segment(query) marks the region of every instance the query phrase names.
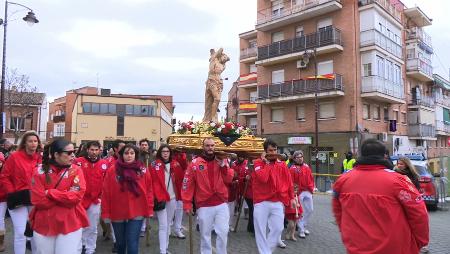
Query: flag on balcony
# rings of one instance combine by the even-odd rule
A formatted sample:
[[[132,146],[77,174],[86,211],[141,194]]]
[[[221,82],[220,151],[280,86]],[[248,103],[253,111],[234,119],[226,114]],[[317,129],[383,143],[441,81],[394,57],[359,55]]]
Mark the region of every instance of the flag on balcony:
[[[392,132],[396,132],[397,130],[397,120],[389,120],[389,131]]]
[[[257,104],[255,103],[242,103],[239,105],[239,109],[242,110],[256,110],[257,108]]]
[[[258,81],[257,80],[257,73],[254,72],[252,73],[240,75],[239,82],[240,84],[245,83],[249,83]]]
[[[327,74],[319,75],[317,77],[317,79],[323,79],[334,80],[335,78],[335,74],[333,73],[329,74]],[[314,80],[315,78],[315,76],[310,76],[305,79],[307,80]]]

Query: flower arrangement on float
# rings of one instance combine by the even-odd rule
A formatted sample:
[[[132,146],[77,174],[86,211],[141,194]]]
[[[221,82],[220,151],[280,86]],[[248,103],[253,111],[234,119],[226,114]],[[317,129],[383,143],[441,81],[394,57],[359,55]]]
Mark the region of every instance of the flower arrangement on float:
[[[233,135],[242,136],[249,136],[253,135],[252,130],[245,126],[235,122],[197,122],[189,121],[187,122],[179,122],[179,128],[177,132],[179,134],[201,134],[222,135],[226,135],[235,136]]]

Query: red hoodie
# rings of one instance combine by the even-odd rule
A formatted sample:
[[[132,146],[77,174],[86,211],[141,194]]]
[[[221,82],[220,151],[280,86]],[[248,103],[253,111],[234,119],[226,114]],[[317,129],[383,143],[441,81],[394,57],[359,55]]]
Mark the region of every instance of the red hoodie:
[[[334,185],[333,211],[340,229],[343,242],[349,254],[357,254],[361,253],[372,254],[411,254],[419,253],[419,250],[429,242],[429,233],[428,214],[422,198],[418,191],[407,177],[379,165],[360,165],[349,172],[340,176]]]
[[[159,159],[152,162],[150,168],[152,176],[154,196],[158,201],[170,201],[170,197],[166,185],[169,179],[165,179],[165,164]],[[173,185],[176,198],[176,200],[181,200],[181,187],[184,175],[183,174],[184,172],[177,160],[172,160],[170,163],[170,167],[171,181]]]
[[[251,175],[251,173],[248,167],[248,160],[244,160],[243,162],[239,164],[235,161],[232,165],[233,170],[238,173],[239,189],[239,196],[244,195],[244,197],[249,199],[253,199],[252,184],[252,180],[251,178],[247,181],[249,181],[246,193],[242,193],[244,192],[245,184],[247,175]]]
[[[2,190],[7,194],[18,191],[27,189],[31,189],[31,179],[33,175],[37,170],[38,167],[41,163],[41,158],[40,153],[36,152],[32,155],[27,154],[24,150],[20,150],[15,152],[10,155],[5,163],[2,171],[0,175],[0,182]]]
[[[292,164],[292,165],[289,170],[290,171],[293,183],[298,185],[299,192],[298,190],[299,194],[304,191],[308,191],[312,194],[314,190],[314,179],[311,170],[307,164],[304,163],[301,165]]]
[[[76,159],[82,169],[86,182],[86,191],[82,203],[84,208],[87,209],[93,204],[99,204],[100,202],[101,195],[103,184],[103,180],[108,168],[108,161],[104,160],[99,160],[93,163],[84,157],[81,157]]]
[[[59,234],[66,234],[88,226],[89,224],[85,209],[82,206],[81,201],[86,189],[85,181],[82,170],[77,165],[73,165],[65,174],[56,189],[55,186],[66,169],[62,169],[51,166],[49,174],[51,181],[47,183],[45,174],[41,168],[33,177],[31,191],[31,201],[34,206],[29,216],[33,230],[45,236],[55,236]]]

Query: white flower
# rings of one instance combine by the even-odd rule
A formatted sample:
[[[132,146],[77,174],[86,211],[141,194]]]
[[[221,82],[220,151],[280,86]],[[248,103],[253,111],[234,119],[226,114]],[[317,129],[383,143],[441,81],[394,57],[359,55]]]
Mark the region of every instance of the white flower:
[[[222,128],[218,128],[217,131],[217,132],[221,132],[222,130]]]
[[[225,129],[225,125],[223,124],[219,127],[223,129],[224,127]]]
[[[241,126],[238,128],[240,131],[244,129],[245,128]]]
[[[235,134],[239,134],[240,132],[240,130],[238,128],[235,132],[237,133]]]
[[[216,125],[216,123],[212,122],[210,124],[211,127],[215,127]]]

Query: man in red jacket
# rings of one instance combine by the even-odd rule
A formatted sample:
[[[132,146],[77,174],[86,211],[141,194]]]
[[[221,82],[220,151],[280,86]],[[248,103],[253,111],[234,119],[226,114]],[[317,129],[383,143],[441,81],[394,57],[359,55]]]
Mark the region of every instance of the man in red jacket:
[[[337,224],[340,229],[342,239],[349,254],[365,253],[370,254],[406,254],[419,253],[419,250],[429,242],[429,228],[427,211],[423,199],[408,177],[387,169],[393,165],[384,158],[385,146],[380,142],[374,139],[368,139],[361,146],[361,156],[357,161],[357,166],[349,172],[339,177],[334,185],[333,210]]]
[[[100,200],[103,183],[103,178],[108,168],[108,161],[100,159],[101,146],[98,141],[91,141],[86,144],[87,154],[85,157],[76,158],[83,172],[86,183],[86,191],[83,197],[82,204],[86,210],[89,220],[89,227],[83,229],[82,237],[82,241],[86,254],[95,254],[97,234],[97,227],[100,217]]]
[[[215,156],[215,141],[211,138],[206,138],[203,142],[203,154],[194,159],[187,169],[183,180],[182,193],[183,207],[186,213],[192,213],[192,201],[194,197],[196,204],[201,237],[201,254],[212,254],[211,235],[213,228],[217,235],[216,250],[217,254],[227,254],[227,237],[229,229],[229,220],[230,216],[227,204],[228,196],[228,190],[226,184],[230,184],[233,178],[233,171],[229,166],[227,158],[219,158]]]
[[[264,152],[260,159],[254,161],[254,171],[252,174],[252,180],[254,207],[254,223],[256,243],[260,253],[269,254],[273,252],[281,238],[281,234],[283,230],[284,214],[284,206],[294,205],[294,189],[290,173],[284,161],[281,161],[276,158],[277,150],[277,144],[268,138],[264,143]]]

